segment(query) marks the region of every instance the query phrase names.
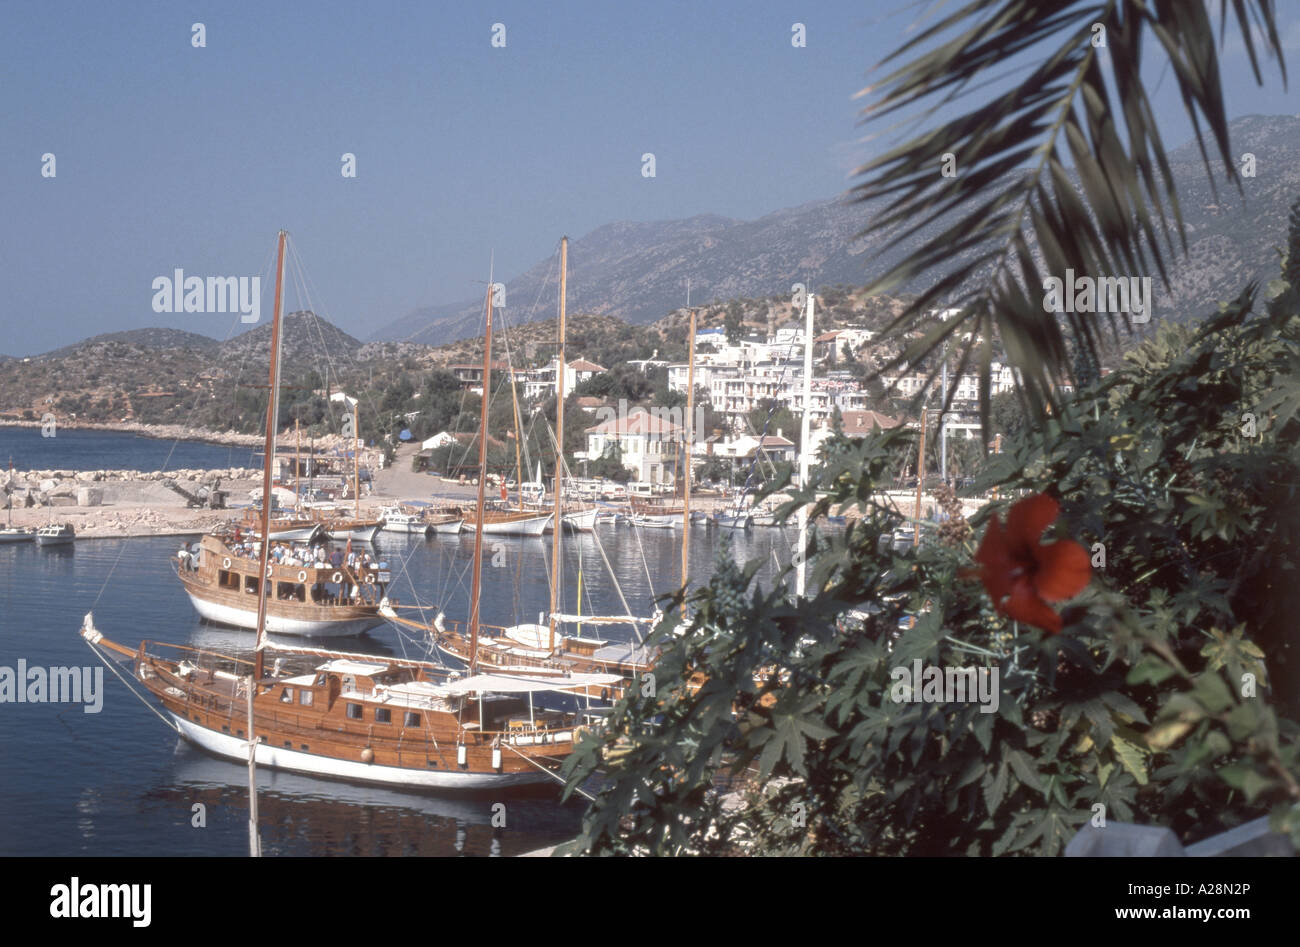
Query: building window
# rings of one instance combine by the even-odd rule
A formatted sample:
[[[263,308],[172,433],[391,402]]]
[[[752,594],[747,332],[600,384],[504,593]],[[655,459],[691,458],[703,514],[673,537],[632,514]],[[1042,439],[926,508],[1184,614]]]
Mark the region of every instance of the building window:
[[[346,711],[348,719],[362,720],[364,716],[363,712],[363,708],[361,704],[348,702],[346,706]]]
[[[391,723],[391,711],[387,708],[375,708],[375,721],[378,723]]]
[[[407,711],[404,718],[404,726],[409,727],[419,727],[421,724],[421,719],[419,713]]]

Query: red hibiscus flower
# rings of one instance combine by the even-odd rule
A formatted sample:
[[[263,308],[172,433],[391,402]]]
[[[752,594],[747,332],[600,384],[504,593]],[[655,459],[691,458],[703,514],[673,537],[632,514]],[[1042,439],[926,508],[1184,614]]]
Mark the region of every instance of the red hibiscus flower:
[[[1053,634],[1060,633],[1063,624],[1060,615],[1046,603],[1071,599],[1087,586],[1091,574],[1090,557],[1083,546],[1072,540],[1060,540],[1046,545],[1039,542],[1042,533],[1058,517],[1059,503],[1048,494],[1037,494],[1018,501],[1009,511],[1005,530],[996,514],[992,518],[975,557],[981,568],[976,571],[998,612],[1012,619],[1044,629]]]

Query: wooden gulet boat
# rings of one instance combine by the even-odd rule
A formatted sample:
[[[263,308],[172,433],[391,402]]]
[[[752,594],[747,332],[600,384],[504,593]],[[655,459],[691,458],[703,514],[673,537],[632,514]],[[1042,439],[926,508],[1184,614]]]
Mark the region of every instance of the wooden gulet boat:
[[[385,623],[378,604],[385,596],[389,576],[376,567],[371,569],[306,563],[291,565],[272,561],[263,567],[260,558],[249,558],[225,536],[212,534],[201,539],[197,560],[182,561],[176,572],[197,613],[210,622],[253,630],[258,629],[259,598],[264,575],[270,599],[266,609],[266,627],[271,633],[308,637],[332,637],[358,635]]]
[[[107,662],[110,653],[131,660],[135,679],[161,704],[172,726],[185,738],[220,756],[250,760],[250,775],[255,764],[329,777],[411,787],[471,789],[492,788],[556,779],[555,766],[570,754],[580,729],[575,715],[538,711],[533,697],[540,692],[569,690],[565,683],[478,673],[472,650],[468,678],[426,662],[368,655],[274,647],[267,639],[268,582],[258,587],[258,636],[253,660],[196,648],[144,641],[134,650],[103,636],[88,612],[81,629],[82,638]],[[265,482],[269,494],[274,422],[278,407],[278,355],[285,233],[281,230],[272,338],[271,398],[268,410]],[[477,638],[482,534],[477,535],[470,639]],[[259,849],[256,831],[256,797],[250,786],[250,842],[255,854]],[[265,669],[265,650],[274,649],[280,656],[270,676]],[[486,352],[490,353],[491,291],[489,287]],[[571,682],[584,689],[603,682],[591,677]],[[261,570],[270,567],[268,545],[262,544]],[[481,511],[484,493],[480,484],[478,506]]]

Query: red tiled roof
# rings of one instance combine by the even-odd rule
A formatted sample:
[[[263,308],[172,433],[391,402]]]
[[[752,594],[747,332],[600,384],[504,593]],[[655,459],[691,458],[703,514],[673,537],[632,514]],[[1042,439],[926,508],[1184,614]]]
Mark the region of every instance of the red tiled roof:
[[[852,410],[842,412],[843,428],[846,435],[867,434],[877,425],[883,430],[899,426],[900,421],[871,410]]]
[[[634,409],[624,418],[615,418],[586,429],[586,433],[591,434],[611,433],[625,435],[664,435],[685,431],[683,428],[655,415],[644,409]]]

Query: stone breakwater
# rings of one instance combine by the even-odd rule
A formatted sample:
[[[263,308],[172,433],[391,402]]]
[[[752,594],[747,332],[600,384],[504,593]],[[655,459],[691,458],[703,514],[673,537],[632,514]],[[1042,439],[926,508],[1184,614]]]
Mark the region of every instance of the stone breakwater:
[[[126,492],[118,488],[134,485],[158,484],[182,504],[186,502],[183,496],[165,487],[165,482],[174,481],[178,487],[195,494],[200,487],[219,479],[222,489],[229,489],[231,482],[242,483],[259,477],[262,472],[248,467],[211,470],[183,469],[171,471],[98,470],[90,471],[54,470],[16,471],[4,481],[4,497],[0,501],[0,508],[48,507],[67,506],[94,507],[113,500]]]
[[[201,533],[239,515],[239,511],[190,508],[186,496],[170,488],[164,481],[172,481],[182,490],[197,497],[202,487],[219,478],[219,488],[228,491],[227,504],[247,506],[251,500],[249,491],[261,485],[262,471],[244,468],[208,470],[140,471],[128,470],[97,470],[91,471],[45,470],[18,472],[1,480],[0,509],[7,509],[3,518],[20,527],[38,527],[50,522],[68,522],[75,528],[78,538],[123,537]]]

